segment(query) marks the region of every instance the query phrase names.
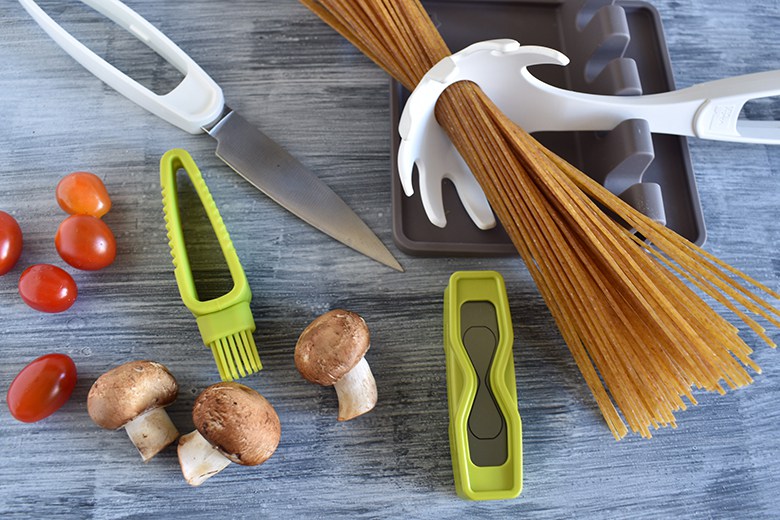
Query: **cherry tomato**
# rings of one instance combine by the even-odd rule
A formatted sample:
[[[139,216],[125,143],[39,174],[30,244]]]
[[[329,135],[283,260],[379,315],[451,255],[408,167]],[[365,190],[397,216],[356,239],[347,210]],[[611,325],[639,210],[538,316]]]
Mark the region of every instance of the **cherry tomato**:
[[[10,412],[17,420],[29,423],[38,421],[47,417],[64,405],[70,397],[75,387],[77,379],[76,367],[72,359],[64,354],[55,353],[42,356],[34,360],[20,371],[11,384],[7,393],[7,404]]]
[[[99,177],[89,172],[74,172],[62,178],[56,188],[56,198],[62,209],[68,213],[89,215],[99,218],[106,214],[111,209],[111,201],[105,186]]]
[[[0,276],[8,273],[16,264],[21,254],[23,242],[22,232],[16,220],[10,214],[0,211]]]
[[[61,268],[47,264],[37,264],[26,269],[22,274],[19,281],[19,293],[22,299],[32,308],[43,312],[55,313],[64,311],[71,307],[77,297],[77,285],[71,276]]]
[[[98,218],[87,215],[73,215],[61,222],[55,237],[55,246],[61,257],[69,264],[77,269],[88,270],[98,270],[106,267],[114,261],[116,254],[116,244],[114,236],[107,224]]]

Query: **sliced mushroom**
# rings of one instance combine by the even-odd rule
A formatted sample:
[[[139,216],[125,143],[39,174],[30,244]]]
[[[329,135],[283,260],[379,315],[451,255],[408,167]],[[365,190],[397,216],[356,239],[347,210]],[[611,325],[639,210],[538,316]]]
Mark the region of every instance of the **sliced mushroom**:
[[[305,328],[298,340],[295,351],[295,363],[299,372],[306,380],[324,386],[334,386],[337,393],[339,408],[338,421],[344,421],[352,419],[373,409],[377,401],[377,391],[374,377],[364,356],[370,346],[370,336],[368,327],[362,317],[356,313],[337,308],[321,315]]]
[[[94,422],[103,428],[114,430],[124,427],[129,437],[140,453],[144,462],[149,460],[179,437],[179,433],[164,409],[177,398],[178,386],[175,379],[165,366],[156,362],[143,360],[126,363],[110,370],[99,377],[90,389],[87,400],[88,413]]]
[[[255,466],[263,463],[274,453],[280,440],[281,426],[277,413],[269,402],[261,395],[247,386],[233,382],[222,382],[206,388],[196,400],[193,409],[193,420],[196,430],[180,438],[178,449],[179,462],[186,481],[196,487],[223,469],[232,462],[247,466]]]

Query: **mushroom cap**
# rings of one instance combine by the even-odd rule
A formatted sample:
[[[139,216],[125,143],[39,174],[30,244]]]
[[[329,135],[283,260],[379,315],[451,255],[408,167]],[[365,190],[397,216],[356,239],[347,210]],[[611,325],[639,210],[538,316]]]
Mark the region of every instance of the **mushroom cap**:
[[[280,440],[281,432],[280,420],[273,406],[260,394],[247,386],[233,382],[223,382],[212,385],[205,389],[195,401],[192,414],[194,424],[200,434],[226,457],[233,462],[247,466],[259,465],[266,461],[275,451]]]
[[[169,405],[176,399],[178,392],[178,384],[173,376],[164,365],[153,361],[144,360],[129,362],[114,368],[100,376],[91,387],[87,400],[88,413],[94,422],[101,427],[114,430],[120,428],[144,412]]]
[[[353,312],[341,309],[334,309],[320,316],[307,326],[301,334],[296,345],[295,354],[295,363],[298,370],[305,379],[311,382],[326,386],[334,385],[361,360],[370,346],[370,335],[367,325],[361,316]]]

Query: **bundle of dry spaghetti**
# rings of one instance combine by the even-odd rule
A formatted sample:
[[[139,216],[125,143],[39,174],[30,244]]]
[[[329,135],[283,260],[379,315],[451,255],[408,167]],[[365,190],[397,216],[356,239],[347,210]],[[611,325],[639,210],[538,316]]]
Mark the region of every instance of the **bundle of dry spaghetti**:
[[[449,86],[437,103],[436,117],[470,167],[534,279],[614,436],[620,439],[631,430],[649,438],[652,428],[675,424],[674,412],[686,408],[685,398],[694,405],[693,387],[721,393],[753,381],[746,368],[761,372],[750,358],[752,351],[738,335],[738,330],[710,307],[699,294],[703,293],[739,317],[769,344],[775,346],[760,324],[746,314],[748,310],[780,328],[779,312],[754,292],[780,296],[635,210],[543,146],[507,118],[473,83],[462,82]],[[450,52],[418,0],[300,0],[411,91],[427,71]],[[601,210],[602,206],[621,218],[627,226],[618,224]]]

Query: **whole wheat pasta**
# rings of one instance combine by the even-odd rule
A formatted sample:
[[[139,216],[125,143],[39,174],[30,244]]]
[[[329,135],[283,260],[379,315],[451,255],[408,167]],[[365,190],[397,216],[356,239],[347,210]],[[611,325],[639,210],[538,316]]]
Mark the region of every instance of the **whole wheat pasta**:
[[[779,298],[777,294],[630,207],[609,191],[543,146],[504,115],[474,83],[462,82],[450,86],[438,100],[436,117],[470,167],[536,283],[612,433],[619,440],[630,430],[650,438],[652,428],[676,425],[674,413],[696,403],[693,388],[722,393],[753,381],[746,368],[761,372],[750,358],[752,350],[739,336],[737,330],[694,291],[694,287],[731,311],[771,346],[775,346],[760,324],[744,311],[753,313],[780,328],[780,312],[756,292]],[[429,68],[451,53],[417,0],[300,0],[408,89],[412,90]],[[617,224],[601,207],[620,217],[626,225]]]

